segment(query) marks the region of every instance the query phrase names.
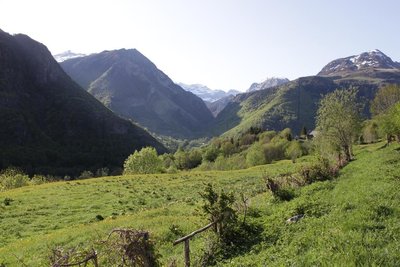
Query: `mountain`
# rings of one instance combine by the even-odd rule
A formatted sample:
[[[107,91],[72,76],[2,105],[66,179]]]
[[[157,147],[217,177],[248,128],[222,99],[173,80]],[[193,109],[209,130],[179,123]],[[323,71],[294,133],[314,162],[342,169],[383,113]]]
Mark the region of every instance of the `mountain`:
[[[111,170],[121,168],[124,161],[134,150],[147,146],[156,147],[161,153],[167,150],[144,130],[117,116],[79,86],[65,73],[44,45],[33,40],[27,36],[20,34],[12,36],[0,30],[0,170],[10,166],[19,167],[30,173],[37,173],[59,175],[77,175],[84,170],[94,171],[99,168],[107,167]]]
[[[370,76],[371,73],[382,71],[389,72],[393,71],[397,72],[400,71],[400,63],[394,61],[389,57],[380,51],[376,49],[371,51],[362,53],[358,55],[338,59],[334,60],[325,66],[318,74],[320,76],[340,76],[344,77],[357,74],[361,74],[364,76]]]
[[[386,84],[395,83],[400,83],[400,71],[398,64],[378,50],[358,55],[335,60],[328,64],[316,76],[304,77],[264,90],[249,92],[235,96],[217,116],[215,122],[210,130],[215,135],[235,136],[246,132],[250,127],[254,126],[272,130],[281,130],[287,127],[291,128],[294,134],[298,134],[304,125],[308,130],[315,128],[315,118],[319,101],[324,95],[337,89],[345,89],[351,87],[358,87],[358,98],[366,103],[363,116],[369,116],[369,100],[373,99],[378,88]]]
[[[119,115],[133,120],[142,126],[157,134],[170,136],[178,138],[193,138],[201,135],[207,125],[211,123],[214,118],[204,103],[200,98],[176,85],[172,80],[136,49],[120,49],[68,60],[61,63],[62,68],[80,85],[109,108]]]
[[[178,83],[181,87],[187,91],[191,92],[199,97],[205,101],[209,102],[211,103],[226,97],[238,94],[240,93],[240,91],[234,90],[230,90],[226,92],[222,90],[215,90],[211,89],[204,85],[198,84],[192,84],[190,85],[182,83]]]
[[[54,55],[55,60],[58,62],[62,62],[69,59],[80,57],[87,56],[84,54],[78,53],[74,53],[70,50]]]
[[[235,95],[229,95],[212,102],[205,102],[208,108],[212,113],[214,117],[218,117],[216,116],[234,99]]]
[[[266,89],[269,88],[276,86],[278,86],[286,83],[289,82],[289,79],[285,78],[271,77],[273,78],[268,78],[264,81],[260,83],[253,83],[247,91],[248,92],[249,92]]]

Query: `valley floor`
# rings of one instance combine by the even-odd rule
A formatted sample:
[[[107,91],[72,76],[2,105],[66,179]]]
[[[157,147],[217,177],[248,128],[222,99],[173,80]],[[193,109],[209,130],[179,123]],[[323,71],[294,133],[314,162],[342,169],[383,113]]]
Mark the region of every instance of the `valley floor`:
[[[198,172],[183,172],[176,174],[142,175],[99,178],[66,182],[60,182],[26,187],[0,193],[0,265],[11,266],[48,266],[51,249],[57,246],[70,247],[80,246],[87,247],[106,237],[111,229],[124,227],[149,230],[164,266],[175,259],[180,267],[183,263],[183,246],[171,246],[174,240],[207,224],[207,220],[201,213],[200,193],[209,181],[217,188],[244,194],[250,197],[249,221],[261,226],[263,230],[255,246],[218,265],[235,266],[329,265],[347,266],[364,265],[376,265],[395,266],[400,264],[400,156],[399,145],[394,145],[383,149],[381,144],[358,147],[355,160],[345,167],[338,178],[332,181],[318,182],[298,189],[293,200],[279,203],[266,191],[263,176],[291,172],[309,158],[305,157],[295,164],[285,161],[238,171]],[[192,259],[194,264],[202,251],[208,233],[203,233],[191,240]],[[287,224],[285,219],[300,213],[306,215],[297,223]],[[180,233],[176,233],[172,228],[178,228]]]

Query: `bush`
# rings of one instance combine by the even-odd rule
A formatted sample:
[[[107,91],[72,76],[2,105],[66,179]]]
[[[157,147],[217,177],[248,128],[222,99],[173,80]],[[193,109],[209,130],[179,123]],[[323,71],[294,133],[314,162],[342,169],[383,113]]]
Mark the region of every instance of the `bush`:
[[[281,142],[283,141],[278,142],[276,141],[273,143],[266,144],[263,146],[263,150],[265,161],[266,163],[270,163],[275,160],[280,160],[285,158],[285,150],[286,142]]]
[[[249,149],[246,156],[246,162],[248,166],[252,166],[261,165],[266,163],[266,161],[262,144],[258,142],[254,144],[249,148]]]
[[[86,171],[88,170],[84,171],[83,171],[78,178],[81,179],[86,179],[94,177],[93,173],[90,171]]]
[[[44,183],[48,182],[48,178],[44,177],[46,176],[40,175],[34,175],[31,180],[31,183],[35,185],[43,184]]]
[[[298,157],[299,158],[303,154],[302,147],[300,143],[296,141],[292,141],[288,147],[287,148],[285,152],[286,156],[292,160],[294,163]]]
[[[318,181],[322,181],[329,180],[337,176],[338,172],[339,169],[336,167],[331,165],[329,161],[325,159],[320,159],[318,162],[302,166],[299,170],[298,172],[303,179],[304,179],[305,183],[309,184]]]
[[[8,168],[0,173],[0,191],[2,191],[20,187],[28,185],[29,179],[28,175],[27,175],[21,171],[15,168]]]
[[[218,148],[217,148],[213,145],[211,145],[204,151],[203,156],[203,162],[206,161],[213,162],[217,159],[219,152]]]
[[[162,160],[158,156],[155,148],[150,147],[146,147],[141,149],[140,151],[136,151],[125,160],[124,167],[124,175],[129,174],[145,174],[161,172],[162,168]]]

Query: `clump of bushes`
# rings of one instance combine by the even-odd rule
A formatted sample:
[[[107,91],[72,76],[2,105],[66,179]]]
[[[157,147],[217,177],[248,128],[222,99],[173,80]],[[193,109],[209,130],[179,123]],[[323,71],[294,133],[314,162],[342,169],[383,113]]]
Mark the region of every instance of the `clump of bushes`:
[[[317,161],[317,162],[305,165],[302,166],[298,171],[299,174],[305,182],[305,183],[310,184],[317,181],[322,181],[329,180],[337,176],[338,175],[339,167],[331,164],[328,159],[321,159]]]
[[[29,181],[29,176],[21,171],[15,168],[9,168],[5,170],[3,170],[0,174],[0,191],[3,191],[28,185]]]

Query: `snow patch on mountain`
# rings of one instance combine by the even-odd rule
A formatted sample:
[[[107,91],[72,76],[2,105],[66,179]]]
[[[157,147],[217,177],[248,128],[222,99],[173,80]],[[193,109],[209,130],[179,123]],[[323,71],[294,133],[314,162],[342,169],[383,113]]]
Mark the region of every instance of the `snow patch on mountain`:
[[[180,86],[185,90],[191,92],[207,102],[214,102],[225,97],[238,94],[240,92],[236,90],[230,90],[226,92],[222,90],[215,90],[211,89],[204,85],[200,84],[190,84],[190,85],[182,83],[178,83],[179,87]]]
[[[266,89],[272,87],[281,85],[286,83],[290,81],[289,79],[280,77],[272,77],[265,79],[263,82],[259,83],[253,83],[247,91],[248,92],[249,92]]]
[[[87,55],[85,54],[79,53],[75,53],[70,50],[54,55],[53,56],[57,62],[61,62],[74,58],[83,57]]]

